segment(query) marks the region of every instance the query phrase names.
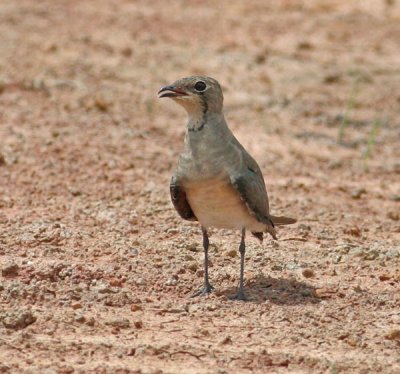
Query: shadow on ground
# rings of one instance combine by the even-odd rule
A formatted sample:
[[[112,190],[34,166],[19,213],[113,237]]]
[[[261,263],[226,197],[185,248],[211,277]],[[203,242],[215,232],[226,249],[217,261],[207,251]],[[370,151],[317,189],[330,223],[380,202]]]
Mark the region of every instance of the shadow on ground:
[[[303,282],[300,282],[294,279],[288,279],[267,277],[263,275],[259,275],[245,283],[245,292],[249,302],[262,303],[268,300],[274,304],[283,305],[315,304],[320,302],[320,298],[317,297],[315,291],[315,287]],[[230,298],[237,293],[237,287],[232,287],[221,291],[221,294],[223,294]]]

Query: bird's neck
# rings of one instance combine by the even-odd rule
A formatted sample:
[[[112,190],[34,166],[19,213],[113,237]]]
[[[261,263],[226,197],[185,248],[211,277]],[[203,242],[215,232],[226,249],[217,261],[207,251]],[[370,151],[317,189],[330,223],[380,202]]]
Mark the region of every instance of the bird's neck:
[[[204,127],[206,123],[207,119],[207,113],[205,113],[201,110],[197,110],[190,113],[189,114],[189,118],[187,126],[188,132],[192,131],[194,132],[201,131]]]
[[[189,132],[197,132],[202,130],[206,124],[209,115],[207,103],[203,102],[202,101],[201,105],[195,105],[197,106],[191,108],[188,111],[189,120],[188,121],[187,128]]]

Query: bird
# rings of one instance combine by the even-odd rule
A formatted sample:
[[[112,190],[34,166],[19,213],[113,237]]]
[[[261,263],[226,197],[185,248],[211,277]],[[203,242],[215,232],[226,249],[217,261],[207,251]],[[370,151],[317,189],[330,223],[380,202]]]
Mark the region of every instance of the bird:
[[[275,227],[295,223],[296,219],[285,217],[278,217],[270,214],[268,196],[262,172],[257,163],[236,138],[227,125],[223,112],[223,95],[221,87],[217,80],[206,76],[191,76],[180,79],[169,85],[162,87],[158,92],[158,98],[170,98],[186,110],[188,117],[183,149],[170,182],[170,194],[173,205],[179,215],[185,220],[199,222],[202,230],[204,254],[204,286],[192,296],[208,295],[215,288],[210,284],[208,268],[209,234],[210,228],[239,230],[241,234],[239,249],[240,257],[240,276],[238,292],[232,299],[247,300],[244,290],[244,269],[246,248],[245,241],[246,231],[249,231],[262,242],[264,233],[270,234],[273,239],[277,239]]]

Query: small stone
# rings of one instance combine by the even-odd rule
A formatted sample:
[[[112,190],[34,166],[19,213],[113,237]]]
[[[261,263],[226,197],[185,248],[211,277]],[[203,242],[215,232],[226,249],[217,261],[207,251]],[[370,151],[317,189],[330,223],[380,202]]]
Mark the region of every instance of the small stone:
[[[5,266],[1,272],[2,272],[2,276],[6,277],[9,276],[17,276],[19,271],[19,266],[15,263],[10,263],[6,265]]]
[[[136,352],[136,349],[134,348],[129,348],[126,353],[127,356],[134,356]]]
[[[357,346],[357,340],[355,338],[351,337],[350,336],[347,340],[347,342],[350,346],[355,347]]]
[[[230,250],[226,250],[224,253],[224,256],[233,258],[237,257],[237,250],[231,249]]]
[[[6,365],[0,364],[0,373],[11,373],[11,369],[10,367]]]
[[[227,336],[221,340],[219,344],[222,345],[232,344],[232,340],[230,336]]]
[[[365,188],[357,188],[359,189],[355,189],[351,191],[351,197],[354,199],[360,199],[364,193],[365,195],[366,193],[367,192]]]
[[[123,329],[131,327],[130,326],[130,322],[128,319],[124,318],[119,318],[117,319],[113,319],[105,322],[105,324],[115,328]]]
[[[400,212],[389,211],[387,214],[387,217],[394,221],[399,221],[400,219]]]
[[[385,257],[388,259],[392,259],[400,257],[400,251],[398,249],[392,248],[394,249],[390,249],[385,253]]]
[[[303,290],[300,292],[303,297],[311,297],[312,295],[312,294],[311,290],[306,289],[304,290]]]
[[[286,268],[289,270],[294,270],[300,268],[300,265],[298,263],[291,261],[286,264]]]
[[[197,252],[198,250],[197,245],[194,243],[190,243],[192,244],[187,244],[185,248],[185,249],[190,251],[193,252]]]
[[[323,79],[324,83],[331,84],[339,82],[341,80],[341,76],[340,73],[330,73],[332,74],[327,74]]]
[[[393,330],[389,330],[385,335],[385,337],[386,339],[400,341],[400,329],[391,329]]]
[[[115,287],[121,287],[122,285],[122,280],[117,278],[112,278],[109,282],[110,286]]]
[[[380,275],[379,276],[379,280],[382,281],[386,281],[392,278],[391,277],[389,274],[382,274]]]
[[[191,262],[193,263],[190,263],[187,267],[190,271],[195,272],[197,271],[198,267],[197,263],[195,262]]]
[[[363,291],[363,289],[359,286],[361,285],[358,285],[353,288],[355,292],[360,293],[364,292]]]
[[[302,223],[298,225],[298,229],[303,232],[310,232],[311,230],[311,226],[303,223]]]
[[[357,237],[360,237],[361,235],[361,231],[357,226],[353,226],[355,227],[352,227],[344,229],[344,233],[350,235]]]
[[[133,51],[131,47],[125,47],[121,50],[121,54],[126,57],[128,57],[132,56]]]
[[[173,278],[171,278],[169,279],[165,282],[166,287],[167,286],[176,286],[178,282],[177,279]]]
[[[86,319],[83,315],[79,315],[75,317],[75,321],[79,323],[83,323],[87,320]]]
[[[313,270],[308,268],[302,270],[302,275],[306,278],[311,278],[315,276],[315,274]]]
[[[342,261],[342,255],[338,254],[340,255],[335,255],[333,258],[333,263],[337,264],[340,263],[341,259]]]
[[[300,50],[310,50],[314,48],[313,44],[308,41],[300,41],[297,45],[297,49]]]
[[[113,293],[111,288],[107,285],[106,284],[102,284],[98,287],[97,291],[98,293],[103,294],[109,293]]]
[[[94,106],[98,109],[103,112],[108,112],[113,103],[110,97],[106,97],[106,95],[100,93],[96,95],[94,99]]]
[[[349,254],[353,257],[364,257],[366,250],[365,248],[361,247],[355,247],[350,249]]]
[[[140,329],[142,329],[143,325],[143,322],[141,321],[135,321],[134,324],[135,328]]]
[[[376,250],[371,250],[366,253],[365,252],[364,259],[369,261],[374,260],[379,256],[379,252]]]
[[[82,308],[82,304],[80,303],[73,303],[71,306],[74,310]]]
[[[94,317],[90,317],[86,322],[87,325],[91,327],[93,327],[95,325],[96,321]]]
[[[3,318],[3,325],[7,328],[17,330],[22,329],[28,326],[36,321],[36,317],[29,311],[18,311],[14,313],[6,314]]]
[[[139,304],[131,304],[131,311],[134,312],[138,311],[142,311],[142,306]]]

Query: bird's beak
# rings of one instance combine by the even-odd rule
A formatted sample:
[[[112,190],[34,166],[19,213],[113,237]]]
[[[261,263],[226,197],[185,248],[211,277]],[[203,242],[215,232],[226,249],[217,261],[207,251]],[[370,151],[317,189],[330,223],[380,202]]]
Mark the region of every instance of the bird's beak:
[[[187,96],[188,94],[182,88],[171,85],[167,86],[165,86],[160,89],[158,93],[159,94],[159,98],[170,97],[174,98],[172,97]]]

